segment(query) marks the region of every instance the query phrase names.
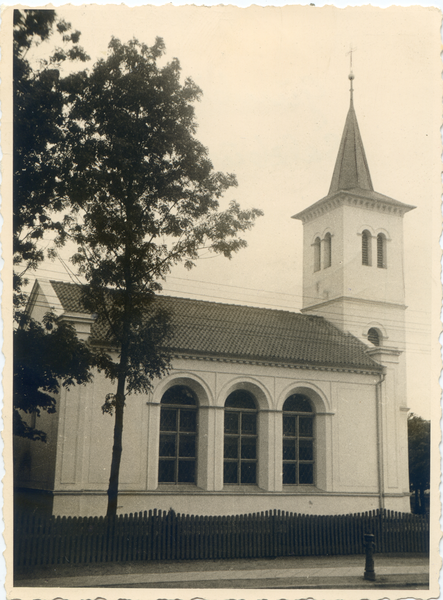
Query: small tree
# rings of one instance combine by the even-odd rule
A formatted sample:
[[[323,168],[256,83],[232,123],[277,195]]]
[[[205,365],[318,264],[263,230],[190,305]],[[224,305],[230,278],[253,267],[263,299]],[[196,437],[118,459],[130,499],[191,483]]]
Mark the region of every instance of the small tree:
[[[430,488],[430,422],[423,419],[412,412],[408,417],[408,439],[409,461],[409,476],[411,489],[415,494],[415,512],[425,512],[424,491]]]
[[[84,299],[85,306],[97,312],[106,322],[119,352],[118,362],[108,361],[106,375],[117,384],[116,392],[106,398],[103,411],[115,412],[114,440],[108,494],[108,515],[116,515],[125,399],[130,393],[150,391],[153,377],[163,375],[169,369],[169,355],[164,350],[169,333],[168,316],[155,311],[152,302],[171,266],[181,261],[191,269],[202,247],[229,257],[247,244],[237,234],[250,228],[260,211],[254,209],[244,211],[233,201],[225,211],[219,211],[219,199],[229,187],[236,185],[235,176],[214,172],[205,147],[194,138],[196,127],[193,104],[202,93],[190,78],[180,83],[180,67],[176,59],[163,66],[158,65],[165,49],[161,38],[151,47],[134,40],[125,45],[114,39],[110,42],[108,59],[97,62],[90,74],[73,75],[66,89],[71,95],[69,154],[75,165],[69,183],[70,200],[79,207],[79,222],[71,224],[70,234],[79,246],[73,260],[89,282]]]

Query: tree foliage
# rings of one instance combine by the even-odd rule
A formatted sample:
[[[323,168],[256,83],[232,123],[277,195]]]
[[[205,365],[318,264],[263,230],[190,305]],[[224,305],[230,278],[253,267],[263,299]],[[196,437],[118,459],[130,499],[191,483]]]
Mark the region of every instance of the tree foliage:
[[[412,412],[408,417],[408,440],[409,462],[409,474],[411,490],[415,492],[415,508],[424,511],[425,507],[424,498],[424,491],[430,488],[430,422],[423,419]]]
[[[66,208],[67,198],[63,189],[64,182],[60,175],[62,143],[65,133],[64,107],[66,99],[62,87],[61,67],[67,62],[77,60],[83,61],[89,58],[78,44],[80,32],[72,30],[70,24],[58,18],[54,10],[23,10],[15,9],[14,14],[13,45],[13,125],[14,129],[13,166],[13,232],[14,266],[14,300],[17,307],[22,307],[26,299],[23,289],[27,282],[25,274],[30,269],[35,269],[45,256],[39,244],[46,229],[56,226],[52,216]],[[48,57],[39,61],[31,60],[30,56],[42,42],[47,42],[54,34],[59,40],[61,45],[56,47]]]
[[[84,299],[85,307],[98,313],[106,320],[119,351],[118,362],[108,364],[107,376],[118,383],[116,393],[108,397],[103,409],[115,411],[114,442],[108,498],[108,515],[116,512],[125,398],[131,392],[146,392],[151,389],[153,376],[162,376],[169,368],[169,356],[165,349],[169,331],[167,315],[155,312],[152,302],[155,295],[161,288],[161,281],[173,265],[181,261],[191,269],[202,248],[229,257],[247,244],[238,234],[250,228],[260,210],[242,210],[234,200],[222,211],[219,203],[224,192],[236,184],[235,176],[214,171],[207,149],[195,138],[196,126],[193,103],[201,97],[201,91],[190,78],[182,83],[179,63],[176,58],[163,66],[164,42],[158,38],[152,48],[133,39],[126,45],[115,39],[110,42],[108,57],[97,62],[90,73],[73,74],[65,83],[65,91],[71,101],[68,121],[67,154],[72,162],[68,187],[70,202],[78,208],[77,220],[70,220],[66,233],[76,241],[79,250],[72,259],[89,283]]]
[[[48,313],[41,324],[31,319],[15,332],[14,345],[13,427],[16,435],[34,440],[46,441],[46,433],[36,428],[27,422],[23,414],[40,416],[42,409],[53,414],[56,409],[56,396],[61,387],[68,388],[73,385],[85,383],[91,380],[90,366],[96,361],[93,352],[86,344],[79,340],[73,327],[67,322],[58,323],[54,314]]]
[[[61,387],[89,381],[91,365],[96,361],[91,349],[77,339],[74,329],[65,323],[56,324],[55,315],[48,315],[42,325],[33,321],[22,311],[27,297],[23,287],[28,283],[26,276],[27,271],[35,269],[45,256],[40,245],[44,232],[57,226],[57,213],[67,208],[68,199],[64,193],[60,170],[62,145],[65,135],[65,96],[60,72],[62,65],[74,60],[85,61],[88,57],[78,44],[80,33],[71,29],[71,25],[58,18],[53,10],[14,10],[13,48],[13,134],[14,138],[13,157],[13,238],[14,260],[14,314],[17,326],[14,332],[13,426],[15,435],[41,441],[46,441],[46,433],[26,421],[25,415],[40,415],[42,411],[55,412],[55,396]],[[61,46],[55,48],[49,56],[38,62],[30,58],[38,45],[49,40],[53,35],[58,36]]]

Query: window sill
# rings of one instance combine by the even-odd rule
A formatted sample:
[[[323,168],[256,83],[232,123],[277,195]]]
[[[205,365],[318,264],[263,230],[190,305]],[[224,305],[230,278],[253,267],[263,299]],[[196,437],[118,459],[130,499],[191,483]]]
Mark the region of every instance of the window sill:
[[[171,492],[188,491],[197,491],[202,489],[195,484],[185,483],[159,483],[155,491]]]
[[[314,485],[316,484],[308,484],[298,485],[294,484],[294,485],[285,484],[283,487],[283,492],[292,492],[295,496],[296,494],[321,492],[324,491]]]
[[[253,493],[257,493],[265,491],[256,484],[224,484],[222,491],[224,492],[228,492]]]

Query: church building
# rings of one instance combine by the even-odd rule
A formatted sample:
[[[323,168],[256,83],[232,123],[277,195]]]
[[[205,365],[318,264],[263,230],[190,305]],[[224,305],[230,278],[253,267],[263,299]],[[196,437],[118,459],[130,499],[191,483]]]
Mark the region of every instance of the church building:
[[[167,376],[154,382],[152,394],[129,396],[126,401],[119,489],[118,513],[131,513],[155,508],[197,515],[231,515],[276,509],[309,514],[345,514],[383,508],[409,513],[405,340],[405,295],[403,255],[403,215],[415,208],[374,191],[354,108],[351,73],[350,105],[328,194],[292,217],[303,222],[304,248],[303,271],[303,307],[301,313],[162,296],[154,300],[173,315],[172,368]],[[53,514],[78,516],[103,515],[106,511],[114,421],[100,410],[106,395],[116,387],[98,373],[90,384],[60,390],[56,413],[39,417],[38,428],[47,432],[48,443],[17,440],[15,455],[17,493],[27,495],[37,506],[45,500]],[[110,344],[109,333],[103,321],[85,313],[81,303],[81,286],[62,282],[37,280],[29,300],[28,313],[39,321],[49,309],[75,326],[79,337],[93,344]]]

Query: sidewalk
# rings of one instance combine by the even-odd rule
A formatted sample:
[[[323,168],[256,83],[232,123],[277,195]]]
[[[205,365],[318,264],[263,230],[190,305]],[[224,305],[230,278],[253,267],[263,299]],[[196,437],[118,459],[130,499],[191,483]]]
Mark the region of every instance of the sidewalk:
[[[231,588],[262,589],[266,588],[285,589],[297,588],[340,589],[380,588],[389,589],[427,589],[429,585],[429,561],[426,554],[395,554],[374,556],[376,579],[373,583],[363,579],[365,556],[299,557],[288,557],[273,559],[238,559],[186,561],[162,561],[115,563],[95,565],[67,565],[37,568],[16,574],[15,587],[24,587],[165,588]]]

